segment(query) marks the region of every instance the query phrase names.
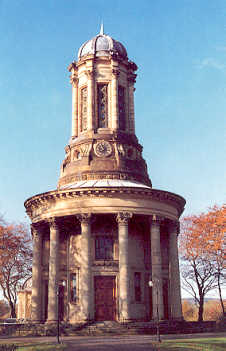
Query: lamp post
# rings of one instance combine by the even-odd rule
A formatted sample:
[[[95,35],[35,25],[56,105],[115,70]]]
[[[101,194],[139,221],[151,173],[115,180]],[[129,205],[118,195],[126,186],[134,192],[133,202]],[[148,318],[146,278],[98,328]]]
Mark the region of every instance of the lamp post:
[[[60,341],[60,318],[59,311],[60,313],[59,308],[59,297],[60,289],[60,285],[58,282],[57,289],[57,342],[59,345]],[[62,281],[61,286],[64,286],[62,287],[66,286],[66,285],[65,281]]]
[[[157,321],[156,326],[157,334],[157,338],[158,342],[161,342],[160,332],[159,323],[159,279],[154,279],[154,282],[150,280],[148,283],[150,288],[151,287],[156,286],[156,311],[157,313],[156,312]]]

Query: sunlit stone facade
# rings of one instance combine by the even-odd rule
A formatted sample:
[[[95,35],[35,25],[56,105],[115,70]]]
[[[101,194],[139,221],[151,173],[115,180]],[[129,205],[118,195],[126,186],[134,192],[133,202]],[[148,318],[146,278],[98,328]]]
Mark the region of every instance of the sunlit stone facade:
[[[26,210],[31,219],[34,249],[32,276],[32,321],[37,322],[56,322],[59,311],[60,319],[70,323],[83,322],[90,320],[115,320],[121,322],[136,320],[148,320],[156,318],[158,304],[159,315],[161,319],[182,319],[177,242],[179,230],[179,218],[184,208],[185,200],[176,194],[154,189],[147,172],[146,163],[142,156],[142,148],[135,134],[134,111],[134,88],[137,66],[129,60],[124,46],[102,32],[81,46],[77,60],[69,66],[72,88],[72,134],[68,144],[65,148],[65,158],[62,163],[57,190],[33,196],[25,202]],[[149,280],[153,281],[153,289],[148,286]]]

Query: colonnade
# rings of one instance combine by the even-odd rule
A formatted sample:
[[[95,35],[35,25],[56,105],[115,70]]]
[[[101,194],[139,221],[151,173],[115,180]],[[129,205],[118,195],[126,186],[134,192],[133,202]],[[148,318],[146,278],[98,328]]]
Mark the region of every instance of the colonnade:
[[[130,298],[129,269],[129,236],[128,225],[133,213],[123,212],[119,212],[116,218],[118,225],[119,255],[119,300],[120,318],[123,320],[130,320]],[[81,224],[81,241],[82,239],[80,289],[81,289],[80,300],[84,321],[92,317],[93,306],[91,274],[92,257],[91,256],[91,213],[76,215]],[[151,273],[150,277],[153,283],[152,295],[153,307],[153,318],[157,318],[157,305],[160,320],[164,318],[163,289],[162,267],[160,237],[160,228],[162,219],[154,215],[150,219],[151,264]],[[169,295],[170,319],[182,319],[179,267],[177,241],[178,229],[178,222],[168,221],[169,235]],[[47,323],[56,322],[58,317],[57,292],[59,281],[59,226],[55,218],[50,218],[48,222],[50,230],[49,280],[48,289],[48,316]],[[39,228],[38,224],[32,224],[33,242],[32,290],[32,318],[33,322],[40,322],[42,318],[41,315],[41,289],[42,265],[41,261],[42,253],[42,234]]]
[[[71,79],[72,87],[72,137],[78,137],[82,130],[81,129],[82,122],[81,121],[81,103],[79,103],[79,99],[81,99],[79,92],[79,82],[78,78],[75,74]],[[109,128],[115,129],[119,129],[118,96],[118,91],[119,77],[120,73],[118,69],[112,67],[111,88],[111,105],[109,113]],[[95,82],[96,84],[95,76],[93,68],[86,71],[87,83],[87,129],[88,131],[96,128],[94,118],[94,113],[95,105],[94,101],[95,97]],[[126,104],[127,108],[126,127],[129,133],[133,134],[135,133],[134,110],[134,89],[135,78],[128,77],[127,97],[128,103]]]

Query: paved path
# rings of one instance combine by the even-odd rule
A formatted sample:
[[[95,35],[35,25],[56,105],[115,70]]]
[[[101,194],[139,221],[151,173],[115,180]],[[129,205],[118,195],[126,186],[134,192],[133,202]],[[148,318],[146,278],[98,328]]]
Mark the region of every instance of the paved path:
[[[126,336],[102,336],[98,337],[94,336],[69,336],[71,337],[64,336],[59,340],[68,345],[67,351],[90,351],[88,350],[97,351],[151,351],[158,350],[157,346],[152,348],[150,346],[150,342],[156,340],[156,336],[151,335],[130,335]],[[14,338],[4,337],[0,337],[0,344],[13,343],[33,343],[56,342],[56,337],[18,337]],[[175,335],[164,335],[160,337],[164,340],[177,339],[202,338],[211,337],[225,337],[225,333],[203,333],[201,334],[187,334],[183,335],[179,334]]]

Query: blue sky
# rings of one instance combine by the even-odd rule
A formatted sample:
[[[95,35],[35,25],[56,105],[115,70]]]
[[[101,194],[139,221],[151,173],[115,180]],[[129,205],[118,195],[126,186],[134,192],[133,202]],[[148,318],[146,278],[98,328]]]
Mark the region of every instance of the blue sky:
[[[122,42],[126,47],[130,59],[136,62],[139,68],[135,95],[136,133],[143,147],[153,187],[174,192],[184,196],[187,201],[185,214],[198,213],[215,204],[221,205],[225,201],[226,147],[225,123],[226,109],[226,2],[222,0],[211,1],[201,0],[163,0],[117,1],[109,2],[100,0],[80,2],[73,0],[47,0],[43,1],[17,0],[12,1],[0,0],[0,102],[0,139],[1,155],[0,192],[0,211],[7,220],[23,221],[28,219],[25,214],[23,203],[30,196],[56,188],[61,161],[64,157],[64,148],[70,138],[71,120],[71,89],[67,67],[72,61],[77,59],[77,52],[82,43],[99,33],[101,19],[104,19],[105,33]]]

